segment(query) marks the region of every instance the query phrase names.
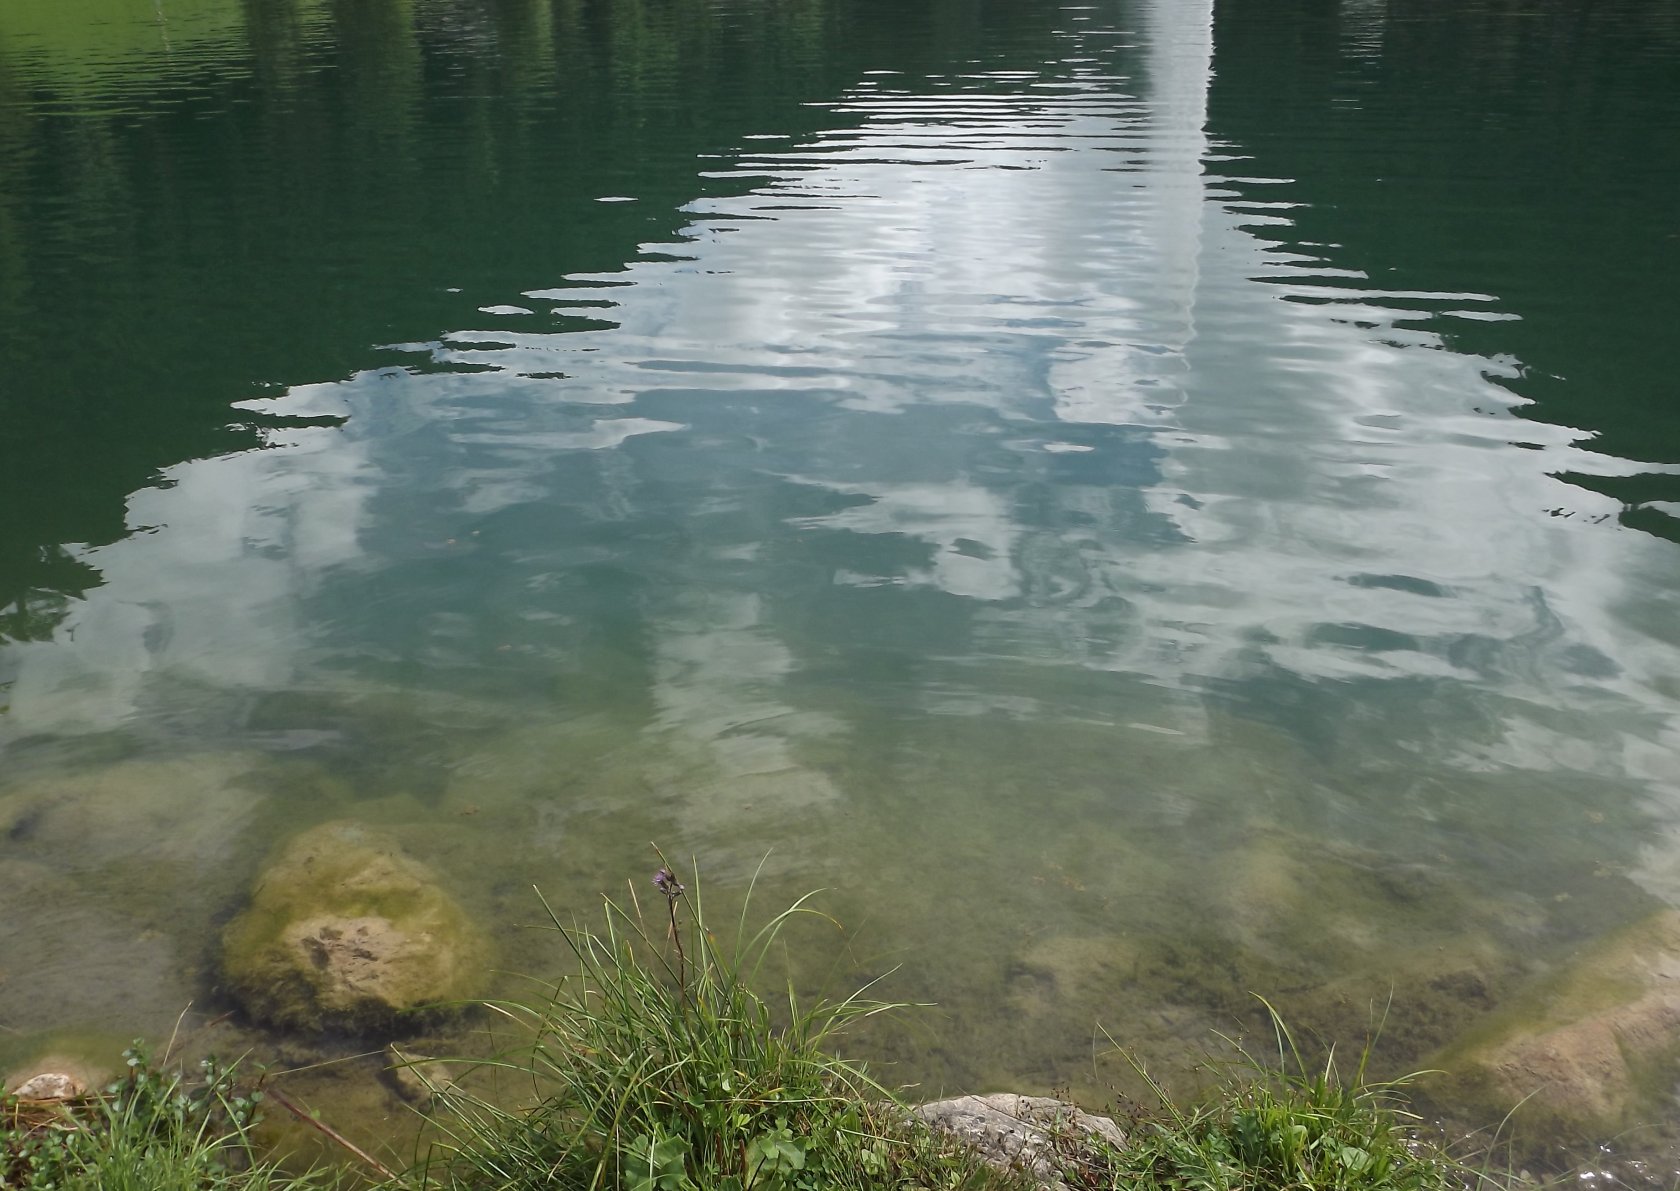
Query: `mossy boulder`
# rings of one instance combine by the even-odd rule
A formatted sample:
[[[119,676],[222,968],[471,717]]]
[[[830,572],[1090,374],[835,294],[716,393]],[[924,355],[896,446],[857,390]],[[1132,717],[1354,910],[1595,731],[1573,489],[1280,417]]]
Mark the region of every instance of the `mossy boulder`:
[[[1680,1072],[1680,911],[1662,910],[1610,936],[1573,957],[1568,964],[1461,1041],[1447,1048],[1431,1065],[1445,1072],[1442,1090],[1454,1101],[1493,1120],[1523,1101],[1515,1124],[1558,1137],[1607,1136],[1648,1116],[1673,1111],[1669,1091]]]
[[[248,908],[230,923],[223,933],[223,973],[228,990],[254,1020],[287,1030],[387,1034],[431,1024],[476,994],[486,970],[485,946],[461,907],[441,889],[435,874],[387,839],[355,823],[334,822],[309,830],[290,841],[262,874]]]

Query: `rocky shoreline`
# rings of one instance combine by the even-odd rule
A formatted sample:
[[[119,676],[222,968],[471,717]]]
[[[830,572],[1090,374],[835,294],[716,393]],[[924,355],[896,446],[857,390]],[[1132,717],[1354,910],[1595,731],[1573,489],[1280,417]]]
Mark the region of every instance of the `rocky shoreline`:
[[[404,1048],[415,1033],[450,1022],[483,995],[491,958],[482,934],[433,870],[363,823],[340,820],[314,827],[286,841],[261,869],[242,908],[222,929],[216,967],[222,989],[255,1028],[283,1036],[355,1039],[385,1052],[385,1082],[410,1104],[428,1104],[448,1070]],[[1601,1138],[1674,1115],[1671,1088],[1680,1071],[1680,911],[1663,909],[1583,948],[1429,1059],[1424,1091],[1436,1105],[1448,1105],[1466,1121],[1496,1122],[1521,1103],[1518,1126],[1549,1137]],[[927,1122],[1014,1162],[1035,1163],[1046,1122],[1104,1133],[1118,1127],[1064,1102],[1002,1092],[935,1102],[917,1110]],[[48,1038],[38,1050],[2,1073],[11,1094],[47,1099],[81,1096],[105,1078],[75,1049]]]

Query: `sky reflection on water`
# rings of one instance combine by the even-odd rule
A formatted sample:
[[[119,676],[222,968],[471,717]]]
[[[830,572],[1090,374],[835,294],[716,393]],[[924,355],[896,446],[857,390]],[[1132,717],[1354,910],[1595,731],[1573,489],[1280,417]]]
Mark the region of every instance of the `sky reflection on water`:
[[[1530,960],[1680,897],[1675,796],[1675,544],[1622,526],[1623,503],[1560,477],[1673,474],[1595,452],[1588,434],[1518,415],[1524,360],[1466,350],[1451,328],[1521,320],[1505,294],[1387,288],[1291,233],[1313,195],[1208,128],[1216,45],[1208,2],[1062,11],[1049,62],[971,60],[940,76],[859,75],[794,135],[769,124],[699,163],[679,234],[649,239],[621,269],[567,271],[535,287],[472,291],[471,322],[416,342],[370,343],[354,374],[247,402],[268,448],[177,463],[128,499],[129,537],[73,553],[103,577],[52,636],[0,652],[9,708],[0,732],[30,782],[63,763],[50,738],[123,733],[142,755],[182,748],[316,763],[358,787],[296,816],[385,815],[470,881],[497,856],[496,889],[569,847],[566,889],[600,888],[650,816],[736,878],[773,845],[778,880],[832,884],[961,1027],[998,1028],[998,989],[1037,1032],[986,1058],[910,1057],[934,1078],[1065,1078],[1094,1016],[1154,1006],[1139,1034],[1183,1045],[1220,1022],[1224,1000],[1178,1004],[1147,980],[1114,1005],[1089,984],[1119,947],[1147,956],[1193,929],[1258,958],[1228,976],[1232,997],[1260,972],[1320,989],[1351,974],[1378,990],[1395,957],[1465,945],[1500,990],[1518,984]],[[1424,871],[1440,903],[1357,906],[1318,942],[1300,942],[1314,908],[1254,906],[1304,842],[1349,871]],[[408,697],[415,758],[358,760],[361,708]],[[944,897],[995,898],[1012,888],[986,929],[923,922]],[[1381,49],[1375,19],[1347,26],[1350,58]]]

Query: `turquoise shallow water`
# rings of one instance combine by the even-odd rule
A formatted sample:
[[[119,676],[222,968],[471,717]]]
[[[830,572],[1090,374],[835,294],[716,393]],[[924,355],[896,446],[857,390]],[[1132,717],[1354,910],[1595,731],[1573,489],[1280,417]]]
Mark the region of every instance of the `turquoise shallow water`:
[[[820,886],[843,930],[799,938],[791,961],[808,984],[838,989],[896,966],[889,993],[939,1005],[859,1044],[929,1088],[1093,1086],[1096,1025],[1174,1070],[1271,998],[1303,1025],[1357,1037],[1392,993],[1388,1061],[1423,1059],[1593,939],[1680,899],[1675,737],[1680,436],[1666,366],[1675,316],[1676,22],[1662,5],[1416,6],[1170,2],[900,11],[860,4],[222,3],[76,14],[41,4],[0,17],[0,488],[16,515],[0,529],[0,1026],[19,1039],[66,1027],[159,1035],[187,1002],[216,1011],[215,937],[275,842],[327,818],[374,822],[442,872],[515,970],[545,970],[530,885],[570,908],[651,871],[649,839],[698,861],[726,902],[767,856],[762,905]]]

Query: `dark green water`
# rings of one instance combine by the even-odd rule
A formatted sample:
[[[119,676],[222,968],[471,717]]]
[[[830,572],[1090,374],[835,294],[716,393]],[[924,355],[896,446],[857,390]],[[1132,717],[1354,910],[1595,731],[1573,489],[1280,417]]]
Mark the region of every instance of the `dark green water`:
[[[445,874],[516,971],[546,969],[530,885],[585,914],[600,890],[647,877],[653,838],[737,892],[766,852],[765,905],[821,885],[845,933],[797,940],[804,978],[841,987],[901,964],[886,991],[940,1006],[866,1042],[902,1078],[937,1088],[1095,1086],[1095,1024],[1167,1068],[1253,1020],[1259,991],[1301,1024],[1356,1038],[1392,989],[1386,1061],[1415,1064],[1601,935],[1680,901],[1680,410],[1671,366],[1680,290],[1680,14],[1657,0],[1508,3],[1129,0],[1114,3],[681,0],[10,0],[0,12],[0,798],[0,1026],[19,1048],[55,1029],[165,1034],[186,1002],[215,1013],[214,938],[276,840],[326,818],[376,822]]]

